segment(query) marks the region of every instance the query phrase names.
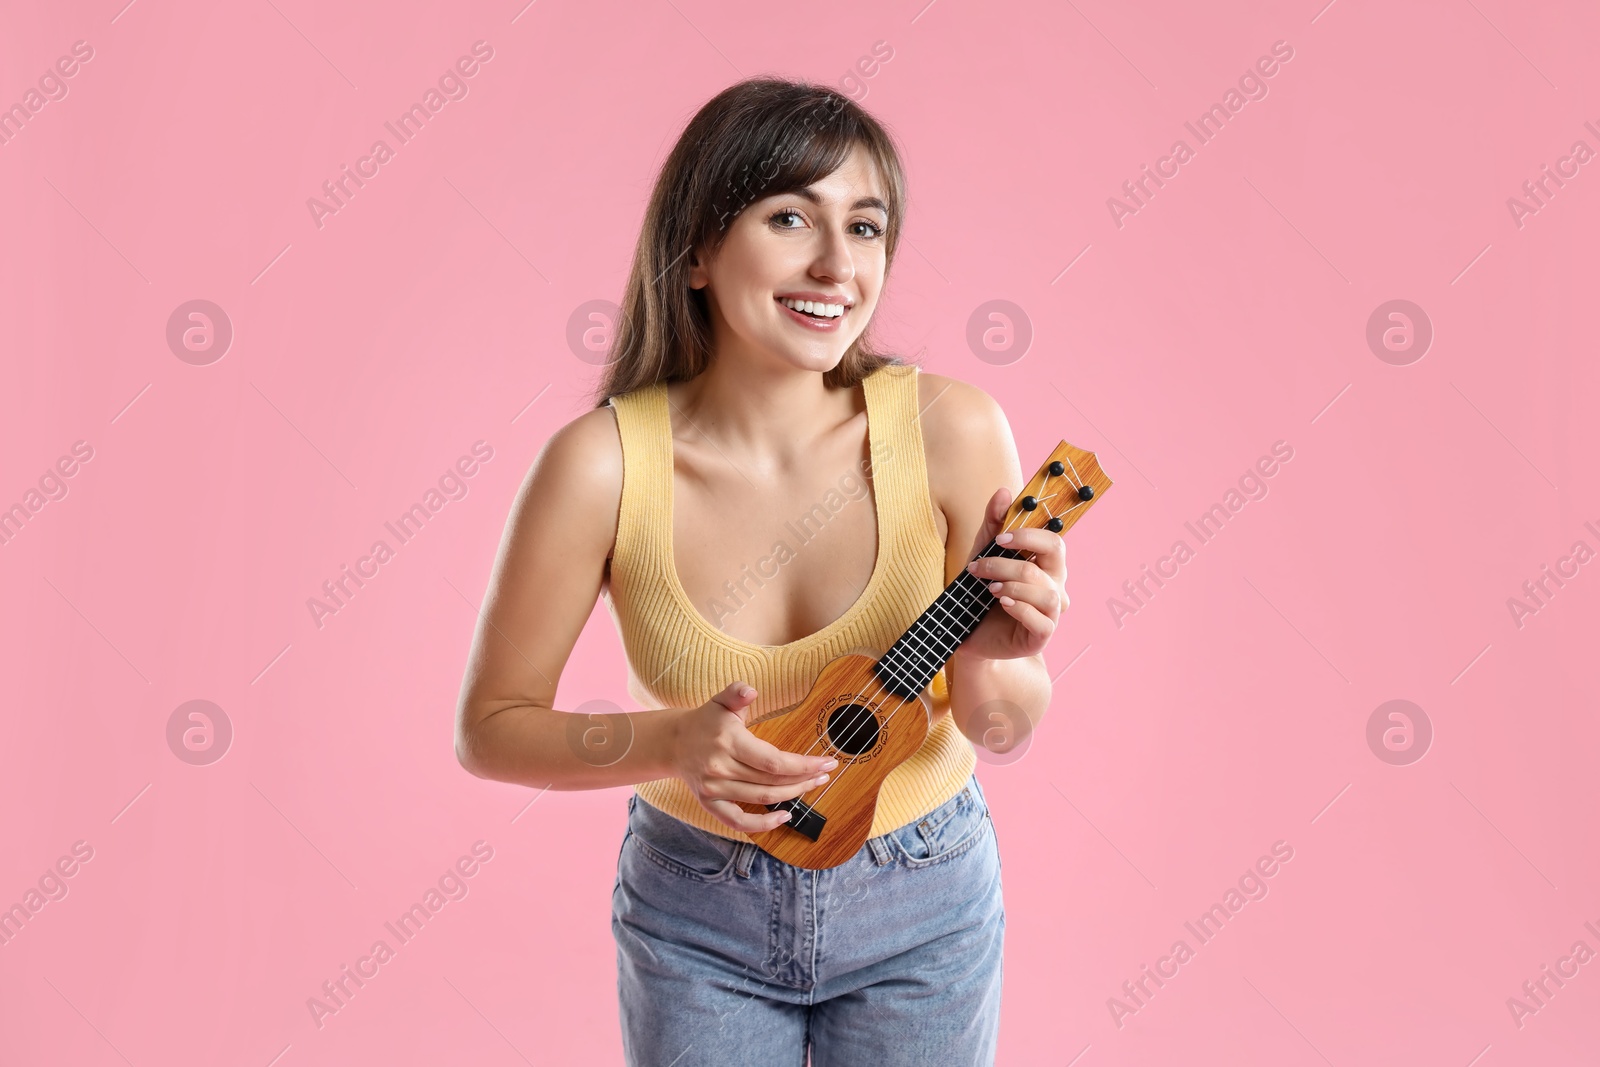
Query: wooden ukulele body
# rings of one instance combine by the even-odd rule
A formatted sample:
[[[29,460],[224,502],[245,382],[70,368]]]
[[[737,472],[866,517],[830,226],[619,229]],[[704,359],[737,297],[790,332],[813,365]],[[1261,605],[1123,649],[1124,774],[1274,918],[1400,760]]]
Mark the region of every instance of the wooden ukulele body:
[[[749,732],[786,752],[832,756],[840,762],[827,781],[799,796],[789,821],[773,830],[748,835],[765,851],[784,862],[810,869],[829,869],[847,862],[866,843],[876,811],[879,790],[888,774],[923,746],[932,720],[926,695],[908,700],[890,693],[874,671],[877,656],[853,652],[833,660],[823,668],[807,695],[799,702],[747,724]],[[739,803],[751,814],[769,814],[766,804]]]
[[[747,812],[761,815],[782,806],[790,811],[790,820],[773,830],[748,835],[763,851],[787,863],[814,870],[841,866],[859,851],[869,837],[883,780],[923,745],[933,721],[926,688],[960,643],[973,633],[986,613],[998,603],[984,582],[963,569],[917,620],[880,656],[858,648],[826,664],[802,701],[746,724],[748,731],[786,752],[834,756],[840,763],[827,782],[779,805],[739,804]],[[1112,484],[1093,455],[1062,440],[1011,504],[999,525],[1004,530],[1039,527],[1060,535],[1075,525]],[[1028,557],[991,539],[979,556]]]

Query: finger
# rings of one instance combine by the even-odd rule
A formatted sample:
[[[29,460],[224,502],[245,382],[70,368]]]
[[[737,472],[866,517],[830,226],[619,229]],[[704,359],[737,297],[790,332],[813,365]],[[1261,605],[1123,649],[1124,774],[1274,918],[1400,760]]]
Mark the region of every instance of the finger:
[[[826,761],[815,767],[809,767],[798,774],[774,774],[746,764],[736,759],[729,759],[726,770],[713,770],[711,773],[718,777],[763,785],[788,786],[811,780],[818,774],[827,771],[831,772],[834,768],[826,766]],[[837,759],[831,760],[837,767]]]
[[[1028,527],[1014,532],[1017,537],[1023,539],[1026,546],[1025,550],[1034,554],[1036,558],[1065,558],[1065,542],[1062,534],[1038,527]]]
[[[1001,487],[991,497],[985,510],[984,519],[977,534],[972,550],[973,556],[982,551],[996,535],[1002,531],[1006,514],[1011,503],[1012,493],[1009,488]]]
[[[789,811],[785,810],[756,815],[746,812],[734,802],[725,800],[711,800],[702,804],[708,811],[726,825],[736,830],[749,834],[767,832],[787,823],[791,817]]]
[[[1007,596],[1001,599],[1000,603],[1003,609],[1020,623],[1031,633],[1047,638],[1053,633],[1055,622],[1032,605],[1024,601]]]
[[[991,499],[990,512],[990,520],[996,528],[1003,526],[1009,508],[1014,496],[1013,492],[1010,488],[1002,486],[998,489]]]
[[[1054,618],[1064,605],[1064,595],[1055,585],[1043,585],[1015,582],[990,582],[987,587],[991,594],[1000,599],[1004,607],[1006,598],[1026,603],[1036,608],[1047,617]]]
[[[1032,554],[1034,561],[1047,571],[1052,571],[1058,563],[1064,577],[1065,571],[1065,545],[1061,535],[1039,527],[1024,527],[1010,531],[1011,537],[1002,547]]]
[[[1050,584],[1055,582],[1055,578],[1031,560],[992,556],[977,559],[970,562],[967,569],[977,577],[988,580]]]
[[[811,777],[794,784],[782,785],[761,784],[732,779],[711,779],[702,783],[702,790],[709,792],[712,799],[760,805],[769,805],[792,799],[825,784],[830,776],[823,774]]]
[[[757,694],[755,689],[742,680],[733,681],[722,691],[712,697],[711,701],[719,704],[729,711],[736,713],[750,704],[755,698]]]
[[[751,769],[768,775],[793,777],[818,774],[831,757],[819,754],[787,752],[745,730],[733,734],[732,757]]]

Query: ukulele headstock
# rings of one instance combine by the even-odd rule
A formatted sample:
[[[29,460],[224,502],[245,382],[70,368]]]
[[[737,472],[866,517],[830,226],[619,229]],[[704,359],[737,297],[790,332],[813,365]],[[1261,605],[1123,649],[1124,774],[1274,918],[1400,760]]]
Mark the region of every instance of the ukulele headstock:
[[[1062,440],[1033,477],[1014,498],[1001,524],[1001,529],[1014,529],[1025,526],[1045,529],[1065,534],[1113,484],[1102,469],[1095,454],[1076,447]]]

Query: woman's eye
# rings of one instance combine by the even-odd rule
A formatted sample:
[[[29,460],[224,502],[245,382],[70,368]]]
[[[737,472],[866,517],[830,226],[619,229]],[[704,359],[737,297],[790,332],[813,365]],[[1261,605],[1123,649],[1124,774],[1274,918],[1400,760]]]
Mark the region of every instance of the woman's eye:
[[[859,236],[871,239],[877,239],[883,237],[884,229],[875,223],[868,220],[858,220],[850,225],[850,229]],[[769,223],[776,223],[780,229],[793,229],[799,227],[781,224],[779,220],[786,218],[793,218],[803,223],[804,219],[800,213],[792,209],[781,209],[769,217]],[[860,233],[858,227],[867,227],[868,233]]]

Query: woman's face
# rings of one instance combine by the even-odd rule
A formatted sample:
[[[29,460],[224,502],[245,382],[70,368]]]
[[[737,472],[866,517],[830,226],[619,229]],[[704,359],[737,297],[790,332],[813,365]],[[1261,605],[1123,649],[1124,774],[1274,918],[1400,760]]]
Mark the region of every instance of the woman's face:
[[[802,191],[756,199],[737,215],[723,244],[709,260],[696,256],[690,271],[691,288],[707,288],[716,358],[779,360],[792,366],[820,372],[833,368],[868,324],[885,278],[888,215],[875,169],[866,153],[857,146],[839,169]],[[827,317],[790,309],[784,299],[845,306],[843,313]],[[813,308],[813,312],[836,313],[838,308]]]

